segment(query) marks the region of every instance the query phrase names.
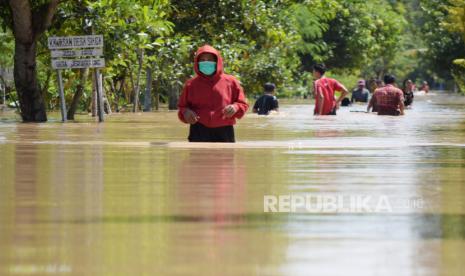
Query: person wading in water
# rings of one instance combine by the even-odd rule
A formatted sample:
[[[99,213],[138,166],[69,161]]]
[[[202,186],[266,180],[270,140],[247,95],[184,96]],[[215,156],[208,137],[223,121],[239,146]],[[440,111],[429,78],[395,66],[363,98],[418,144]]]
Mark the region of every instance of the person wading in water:
[[[347,89],[335,79],[325,77],[326,67],[321,64],[316,64],[313,69],[313,76],[315,80],[314,85],[315,106],[314,113],[316,115],[336,115],[336,110],[338,109],[341,102],[346,96],[349,93]],[[336,101],[335,96],[335,91],[340,91],[342,92],[340,96]]]
[[[427,81],[423,81],[421,88],[420,86],[420,91],[424,91],[426,95],[427,93],[428,95],[430,88]]]
[[[253,111],[254,113],[258,113],[258,115],[267,115],[272,111],[278,111],[279,107],[279,104],[277,99],[274,95],[275,85],[272,83],[266,83],[264,86],[265,93],[261,96],[258,98],[253,107]]]
[[[358,102],[368,103],[370,93],[368,89],[366,89],[366,84],[365,80],[359,80],[357,84],[358,87],[352,91],[351,103]]]
[[[372,98],[371,99],[367,108],[367,112],[370,112],[370,108],[376,107],[378,115],[389,115],[393,116],[404,115],[404,99],[402,90],[394,86],[395,82],[395,77],[392,75],[386,75],[384,78],[385,86],[380,88],[376,89]]]
[[[403,88],[404,100],[404,104],[406,107],[411,105],[413,104],[415,87],[414,83],[409,79],[408,79],[404,81]]]
[[[223,61],[219,52],[209,45],[205,45],[196,51],[194,62],[194,69],[196,76],[185,83],[178,105],[178,116],[181,121],[190,125],[188,140],[191,142],[235,142],[235,137],[233,125],[236,123],[236,119],[242,118],[246,113],[248,106],[243,89],[236,78],[223,72]]]

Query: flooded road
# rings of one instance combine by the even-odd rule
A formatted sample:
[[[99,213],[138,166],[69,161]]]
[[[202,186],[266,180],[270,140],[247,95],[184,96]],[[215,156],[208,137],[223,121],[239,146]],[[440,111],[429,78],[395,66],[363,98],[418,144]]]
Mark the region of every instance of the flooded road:
[[[381,275],[463,275],[465,244],[465,98],[433,94],[417,98],[413,108],[403,117],[383,117],[359,112],[364,105],[341,109],[336,117],[314,118],[310,104],[283,104],[279,115],[264,117],[248,114],[236,127],[237,144],[190,144],[186,142],[187,127],[179,123],[175,112],[112,115],[104,124],[96,124],[87,116],[79,118],[80,123],[20,124],[4,116],[0,122],[0,275]],[[389,207],[381,210],[354,209],[309,211],[304,208],[280,212],[264,212],[264,196],[319,197],[348,199],[361,196],[387,199]]]

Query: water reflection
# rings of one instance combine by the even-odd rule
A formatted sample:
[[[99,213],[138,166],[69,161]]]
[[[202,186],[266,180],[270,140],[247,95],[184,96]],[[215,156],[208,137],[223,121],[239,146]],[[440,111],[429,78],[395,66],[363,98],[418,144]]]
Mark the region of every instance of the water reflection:
[[[98,125],[85,118],[85,123],[63,125],[57,122],[39,125],[0,122],[0,262],[0,273],[39,275],[57,273],[79,275],[112,275],[133,274],[170,275],[198,274],[217,275],[306,275],[310,272],[319,275],[460,275],[465,268],[461,258],[465,249],[465,190],[465,111],[452,100],[432,94],[430,98],[419,99],[404,118],[385,118],[341,108],[338,117],[321,119],[312,117],[310,105],[283,105],[281,115],[266,117],[248,116],[237,127],[238,144],[232,145],[189,144],[185,142],[185,126],[178,123],[175,113],[123,114],[112,117],[104,124]],[[397,207],[393,213],[263,213],[263,195],[314,195],[319,193],[333,195],[364,194],[373,196],[388,195]],[[424,208],[409,204],[411,199],[423,199]]]
[[[15,202],[11,225],[21,225],[17,229],[9,228],[6,232],[7,236],[6,241],[12,250],[8,250],[11,263],[15,263],[20,266],[27,263],[29,259],[34,258],[37,254],[37,249],[40,245],[40,241],[31,228],[27,227],[21,227],[22,225],[34,223],[37,218],[39,211],[37,207],[36,202],[38,195],[38,189],[37,180],[39,167],[38,164],[37,147],[30,145],[15,145],[14,158],[14,189],[13,194]],[[17,130],[17,134],[20,139],[32,139],[37,138],[38,133],[36,128],[30,129],[20,125]]]
[[[213,214],[218,222],[224,221],[223,216],[229,214],[240,214],[244,211],[244,207],[246,198],[246,169],[240,155],[236,154],[236,150],[232,149],[219,150],[194,150],[186,152],[171,153],[175,156],[178,156],[181,161],[174,164],[176,174],[175,189],[177,193],[176,197],[179,202],[174,210],[175,213],[201,215],[208,215]]]

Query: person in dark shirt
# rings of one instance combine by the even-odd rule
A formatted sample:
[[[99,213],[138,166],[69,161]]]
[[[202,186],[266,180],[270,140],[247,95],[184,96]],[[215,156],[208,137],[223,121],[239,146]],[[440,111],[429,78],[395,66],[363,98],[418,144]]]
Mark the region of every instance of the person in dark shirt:
[[[350,106],[351,104],[351,100],[347,97],[345,97],[341,102],[341,106],[346,107]]]
[[[268,115],[270,111],[278,111],[279,106],[277,98],[272,94],[274,94],[275,86],[273,83],[266,83],[264,86],[265,91],[264,95],[260,96],[255,103],[253,107],[253,111],[254,113],[258,113],[258,115]]]
[[[357,88],[353,90],[351,100],[352,103],[357,102],[363,102],[367,103],[369,99],[369,94],[370,94],[369,90],[365,87],[366,85],[365,80],[359,80],[358,82],[358,86]]]
[[[410,79],[406,79],[403,84],[404,103],[405,107],[413,105],[415,87],[414,83]]]

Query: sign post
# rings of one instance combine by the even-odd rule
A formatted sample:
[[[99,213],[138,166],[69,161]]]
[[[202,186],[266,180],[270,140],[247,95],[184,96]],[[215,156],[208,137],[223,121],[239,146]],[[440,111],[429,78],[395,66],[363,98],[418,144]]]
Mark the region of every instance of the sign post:
[[[87,68],[95,68],[94,73],[96,85],[99,122],[104,122],[103,94],[103,88],[102,76],[99,69],[105,67],[105,60],[101,57],[103,54],[103,35],[89,35],[87,36],[53,37],[48,38],[48,46],[51,51],[52,63],[52,68],[57,70],[62,120],[64,123],[66,120],[66,106],[64,94],[62,75],[62,70],[68,69]]]
[[[66,122],[67,118],[66,117],[66,106],[64,92],[62,77],[62,73],[60,69],[57,70],[58,80],[58,84],[60,100],[61,110],[62,122]]]
[[[104,120],[104,112],[103,93],[103,83],[102,74],[101,74],[99,69],[97,67],[94,72],[95,76],[96,83],[97,101],[97,113],[99,118],[99,122],[103,122]]]

